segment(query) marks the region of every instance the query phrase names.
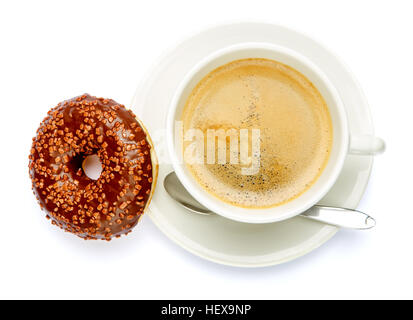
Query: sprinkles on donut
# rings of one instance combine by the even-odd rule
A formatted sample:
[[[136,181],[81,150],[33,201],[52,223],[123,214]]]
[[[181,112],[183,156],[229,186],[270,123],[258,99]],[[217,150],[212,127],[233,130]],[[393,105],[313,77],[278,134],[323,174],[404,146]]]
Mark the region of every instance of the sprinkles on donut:
[[[84,239],[102,239],[107,240],[129,233],[137,223],[151,200],[156,184],[158,166],[153,146],[149,136],[142,124],[138,121],[132,111],[110,99],[98,98],[85,94],[60,103],[50,110],[38,129],[33,141],[29,157],[29,169],[33,191],[41,207],[53,224]],[[102,165],[102,173],[96,181],[86,175],[82,167],[83,160],[90,155],[97,155]]]

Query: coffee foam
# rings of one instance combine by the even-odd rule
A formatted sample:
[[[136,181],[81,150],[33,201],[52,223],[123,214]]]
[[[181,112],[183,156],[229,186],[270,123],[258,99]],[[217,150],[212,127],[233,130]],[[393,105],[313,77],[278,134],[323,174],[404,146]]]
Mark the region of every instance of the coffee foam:
[[[232,62],[213,71],[203,78],[193,90],[186,103],[182,118],[185,131],[191,128],[198,128],[204,132],[208,129],[260,129],[261,158],[260,169],[257,174],[248,176],[240,174],[242,165],[224,164],[186,165],[190,172],[202,187],[215,196],[226,202],[245,207],[269,207],[283,204],[297,197],[313,185],[320,175],[327,163],[332,145],[333,133],[331,118],[326,104],[320,93],[306,77],[294,69],[276,61],[264,59],[245,59]],[[229,148],[227,143],[227,154]]]

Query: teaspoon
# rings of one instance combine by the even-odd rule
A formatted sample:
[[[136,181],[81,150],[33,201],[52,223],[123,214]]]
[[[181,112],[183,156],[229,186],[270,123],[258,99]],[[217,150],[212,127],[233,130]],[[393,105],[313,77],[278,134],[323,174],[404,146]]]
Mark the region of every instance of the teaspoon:
[[[368,229],[373,228],[376,224],[375,219],[365,213],[355,210],[336,207],[332,207],[315,205],[306,211],[300,214],[300,216],[306,218],[339,227],[354,229]],[[179,204],[191,212],[204,215],[214,215],[215,213],[206,208],[190,195],[190,194],[183,186],[174,172],[170,172],[164,179],[164,187],[168,194]]]

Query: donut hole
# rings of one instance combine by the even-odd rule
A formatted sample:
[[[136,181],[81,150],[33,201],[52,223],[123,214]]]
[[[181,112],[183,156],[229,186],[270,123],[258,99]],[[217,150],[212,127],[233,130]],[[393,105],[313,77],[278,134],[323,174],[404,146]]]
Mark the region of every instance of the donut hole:
[[[102,172],[102,164],[99,158],[96,154],[94,154],[86,157],[83,161],[82,166],[83,170],[87,177],[88,177],[93,180],[97,180],[100,176]]]

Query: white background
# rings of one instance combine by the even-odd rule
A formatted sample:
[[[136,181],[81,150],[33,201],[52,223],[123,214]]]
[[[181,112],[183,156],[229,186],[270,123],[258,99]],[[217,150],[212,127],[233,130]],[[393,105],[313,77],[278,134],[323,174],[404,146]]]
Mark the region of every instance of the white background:
[[[412,103],[413,65],[412,31],[413,25],[411,1],[315,1],[240,1],[211,0],[205,1],[75,1],[2,1],[0,5],[0,41],[1,167],[0,260],[0,298],[194,298],[235,299],[270,298],[413,298],[412,200],[413,196],[412,147],[413,107]],[[60,101],[85,92],[114,99],[120,103],[129,104],[139,81],[159,55],[185,37],[217,23],[244,19],[280,23],[308,33],[325,44],[347,63],[360,82],[370,103],[377,134],[387,141],[388,151],[376,159],[368,189],[359,207],[376,217],[378,224],[372,232],[341,231],[329,242],[306,256],[280,266],[257,269],[240,269],[213,264],[192,255],[171,242],[144,216],[139,225],[130,236],[110,242],[86,242],[51,226],[35,203],[27,168],[31,139],[47,111]]]

